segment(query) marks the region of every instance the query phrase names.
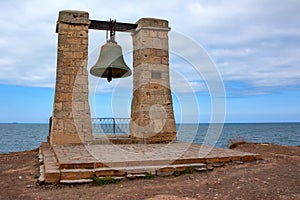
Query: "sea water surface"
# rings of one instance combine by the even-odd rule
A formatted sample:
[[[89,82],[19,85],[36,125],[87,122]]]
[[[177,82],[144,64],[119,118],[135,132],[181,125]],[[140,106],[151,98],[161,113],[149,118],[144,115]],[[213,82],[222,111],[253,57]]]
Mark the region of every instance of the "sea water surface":
[[[232,139],[239,140],[243,139],[250,142],[265,143],[271,143],[290,146],[300,146],[300,123],[229,123],[224,125],[223,129],[221,124],[177,124],[177,136],[178,140],[192,142],[200,144],[210,144],[218,147],[227,148],[230,140]],[[40,146],[41,142],[46,141],[48,136],[49,128],[48,124],[23,124],[0,124],[0,153],[4,153],[15,152],[34,149]]]

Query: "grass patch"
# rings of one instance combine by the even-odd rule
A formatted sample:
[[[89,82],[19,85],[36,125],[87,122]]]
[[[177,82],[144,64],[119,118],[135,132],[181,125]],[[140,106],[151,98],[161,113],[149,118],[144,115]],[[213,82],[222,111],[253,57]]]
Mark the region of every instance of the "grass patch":
[[[194,172],[194,168],[192,167],[190,167],[182,171],[176,171],[174,172],[174,176],[179,176],[185,174],[192,174]]]
[[[240,145],[248,143],[246,139],[245,138],[237,137],[238,138],[233,138],[229,139],[228,144],[230,145],[228,145],[230,149],[233,149]]]
[[[107,176],[102,178],[96,177],[94,177],[92,178],[95,183],[99,186],[109,184],[113,184],[119,182],[118,180],[111,178],[113,177]]]
[[[145,179],[154,179],[155,176],[151,173],[146,173],[145,175]]]

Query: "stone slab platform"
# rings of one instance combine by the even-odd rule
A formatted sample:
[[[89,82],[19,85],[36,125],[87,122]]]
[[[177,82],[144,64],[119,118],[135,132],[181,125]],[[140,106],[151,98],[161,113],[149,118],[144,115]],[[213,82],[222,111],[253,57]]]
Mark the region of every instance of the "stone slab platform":
[[[99,177],[110,176],[125,177],[129,175],[151,173],[155,175],[159,175],[166,174],[170,175],[176,171],[181,171],[190,167],[197,168],[206,168],[207,164],[218,163],[224,163],[238,161],[250,161],[262,159],[261,155],[234,150],[217,148],[182,142],[175,142],[167,144],[129,144],[117,145],[113,144],[83,145],[55,145],[51,147],[47,142],[41,145],[41,152],[44,159],[44,173],[45,182],[56,182],[70,180],[82,180],[91,178],[95,176]]]

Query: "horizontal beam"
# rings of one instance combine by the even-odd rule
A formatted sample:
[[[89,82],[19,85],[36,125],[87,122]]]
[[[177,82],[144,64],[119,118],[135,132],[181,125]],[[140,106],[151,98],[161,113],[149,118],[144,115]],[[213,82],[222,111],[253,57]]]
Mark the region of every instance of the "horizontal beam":
[[[90,20],[90,22],[89,29],[104,30],[108,30],[110,29],[110,25],[109,21],[102,21],[94,20]],[[116,22],[116,31],[126,32],[127,31],[132,31],[136,29],[137,28],[137,24],[125,23]]]

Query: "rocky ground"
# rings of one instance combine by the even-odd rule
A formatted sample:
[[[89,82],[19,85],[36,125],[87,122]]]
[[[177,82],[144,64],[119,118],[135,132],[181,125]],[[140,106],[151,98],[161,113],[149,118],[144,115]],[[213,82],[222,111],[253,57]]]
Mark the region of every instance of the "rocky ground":
[[[192,199],[270,199],[300,199],[300,147],[288,147],[275,145],[257,144],[243,144],[236,147],[236,149],[243,151],[262,154],[264,160],[262,161],[231,165],[227,163],[225,166],[216,168],[212,171],[202,172],[196,172],[179,176],[161,177],[156,177],[150,180],[146,179],[123,180],[119,183],[99,186],[93,183],[80,185],[40,185],[36,183],[39,172],[39,166],[37,157],[38,151],[36,150],[0,155],[0,199],[120,199],[124,200],[129,199],[145,199],[152,200],[161,199],[165,200]]]

